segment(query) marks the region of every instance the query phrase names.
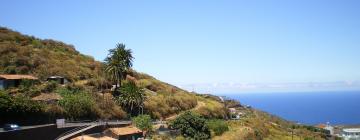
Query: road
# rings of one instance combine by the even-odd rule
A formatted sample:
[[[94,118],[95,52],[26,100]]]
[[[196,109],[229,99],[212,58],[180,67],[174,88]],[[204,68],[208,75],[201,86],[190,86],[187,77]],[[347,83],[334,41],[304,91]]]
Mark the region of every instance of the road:
[[[56,124],[42,124],[44,125],[39,125],[25,126],[20,126],[20,129],[19,130],[31,129],[36,128],[49,126],[54,125]],[[8,132],[6,131],[2,128],[0,128],[0,133],[3,132]]]

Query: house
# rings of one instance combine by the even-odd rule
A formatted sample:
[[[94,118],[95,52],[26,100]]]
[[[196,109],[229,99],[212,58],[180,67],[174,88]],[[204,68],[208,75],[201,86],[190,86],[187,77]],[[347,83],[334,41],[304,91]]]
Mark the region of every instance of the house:
[[[239,120],[241,116],[245,115],[244,114],[244,113],[239,111],[235,108],[229,108],[230,115],[230,119],[237,120]]]
[[[25,75],[9,74],[0,74],[0,89],[7,89],[11,87],[18,87],[20,85],[23,80],[28,80],[37,81],[38,79],[38,78],[31,75]]]
[[[341,131],[341,132],[340,136],[345,140],[360,140],[360,128],[343,128]]]
[[[314,127],[316,127],[322,129],[327,130],[329,135],[334,135],[334,130],[335,132],[333,125],[332,127],[328,121],[326,124],[319,124]]]
[[[328,130],[330,135],[334,135],[334,127],[329,124],[331,123],[327,122],[326,126],[322,129]]]
[[[68,81],[65,77],[59,76],[51,76],[47,78],[47,81],[54,81],[58,82],[58,83],[63,85],[64,84],[68,83]]]
[[[113,138],[120,140],[136,140],[143,137],[143,132],[139,129],[133,126],[125,126],[127,127],[110,128],[104,131],[105,135],[110,136]]]

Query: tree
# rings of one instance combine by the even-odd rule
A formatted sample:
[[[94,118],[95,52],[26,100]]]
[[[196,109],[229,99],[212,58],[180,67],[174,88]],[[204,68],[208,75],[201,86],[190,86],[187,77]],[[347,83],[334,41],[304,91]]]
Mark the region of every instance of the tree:
[[[116,45],[116,48],[112,49],[109,50],[109,53],[105,60],[105,62],[106,66],[105,71],[110,77],[112,81],[116,84],[114,92],[115,91],[116,92],[118,88],[118,85],[121,86],[121,80],[125,78],[125,75],[128,70],[132,67],[132,63],[133,59],[132,52],[130,49],[126,49],[124,44],[120,43]]]
[[[206,120],[199,115],[191,112],[190,111],[186,111],[186,112],[177,117],[175,120],[171,121],[169,126],[174,129],[178,129],[184,137],[188,137],[196,139],[209,139],[210,137],[210,131],[206,123]]]
[[[121,93],[117,98],[118,103],[125,107],[125,108],[129,109],[130,113],[133,113],[133,109],[137,106],[139,110],[138,111],[143,113],[144,102],[146,98],[146,96],[143,89],[140,88],[136,86],[136,85],[133,81],[129,81],[129,82],[124,83],[120,90]]]
[[[152,124],[151,117],[148,115],[139,115],[139,116],[132,118],[132,120],[136,127],[142,130],[143,131],[147,131],[152,130]]]

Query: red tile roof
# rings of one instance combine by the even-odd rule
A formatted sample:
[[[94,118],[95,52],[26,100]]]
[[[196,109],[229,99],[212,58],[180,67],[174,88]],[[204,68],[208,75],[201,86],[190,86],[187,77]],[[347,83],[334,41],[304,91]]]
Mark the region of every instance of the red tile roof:
[[[133,126],[128,126],[124,127],[112,128],[108,129],[109,130],[115,134],[119,136],[124,135],[126,135],[139,133],[143,132],[139,129]]]

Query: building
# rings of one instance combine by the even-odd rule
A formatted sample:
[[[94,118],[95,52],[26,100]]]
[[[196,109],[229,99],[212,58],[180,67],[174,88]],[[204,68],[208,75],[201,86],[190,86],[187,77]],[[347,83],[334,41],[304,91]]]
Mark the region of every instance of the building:
[[[104,133],[106,135],[119,140],[137,140],[143,137],[143,132],[139,129],[133,126],[125,126],[127,127],[111,128],[107,129]]]
[[[239,120],[241,117],[242,115],[243,117],[244,113],[240,111],[239,111],[235,108],[229,108],[230,115],[230,119],[237,120]]]
[[[328,130],[330,135],[334,135],[334,127],[329,124],[331,123],[328,122],[323,129]]]
[[[13,87],[17,87],[21,84],[23,80],[28,80],[37,81],[38,79],[38,78],[31,75],[24,75],[8,74],[1,74],[0,77],[0,89],[7,89]]]
[[[345,140],[360,140],[360,128],[343,128],[341,131],[341,132],[340,136]]]
[[[47,78],[47,81],[54,81],[58,82],[58,83],[63,85],[64,84],[68,83],[68,81],[65,77],[59,76],[51,76]]]

